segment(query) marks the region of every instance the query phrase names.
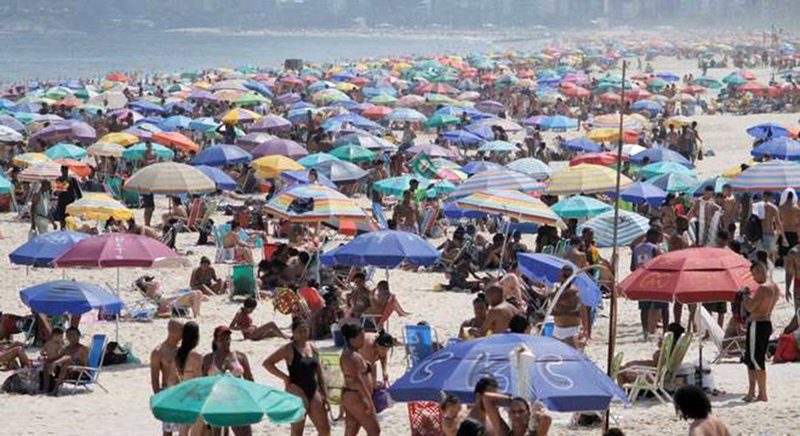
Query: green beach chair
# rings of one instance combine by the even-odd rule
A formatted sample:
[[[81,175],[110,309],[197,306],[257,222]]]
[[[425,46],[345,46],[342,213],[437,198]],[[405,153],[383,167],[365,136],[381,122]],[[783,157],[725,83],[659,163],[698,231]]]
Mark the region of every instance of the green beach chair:
[[[678,371],[681,366],[691,344],[693,338],[693,334],[689,332],[685,332],[680,338],[673,348],[666,371],[664,386],[670,391],[674,391],[675,385],[675,379]],[[669,399],[672,400],[671,395],[667,394]]]
[[[230,297],[232,299],[240,297],[256,297],[255,269],[253,264],[238,264],[233,266],[232,275],[232,280],[233,284]]]
[[[651,391],[655,397],[662,403],[668,402],[670,398],[669,394],[664,390],[664,382],[670,360],[673,343],[673,332],[669,332],[663,337],[659,360],[656,367],[642,366],[633,366],[622,370],[620,373],[633,373],[636,379],[631,383],[621,386],[629,392],[629,400],[634,404],[640,393]]]

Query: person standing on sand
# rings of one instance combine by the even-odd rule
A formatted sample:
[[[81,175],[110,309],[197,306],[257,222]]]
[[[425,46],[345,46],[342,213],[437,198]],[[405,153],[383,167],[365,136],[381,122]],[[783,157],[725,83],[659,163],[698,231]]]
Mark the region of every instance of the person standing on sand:
[[[151,352],[150,361],[151,387],[154,395],[170,386],[170,383],[176,379],[173,371],[175,367],[175,357],[179,347],[179,344],[182,338],[183,326],[181,322],[171,319],[168,324],[168,335],[165,341],[160,344]],[[162,422],[162,431],[164,436],[171,436],[173,432],[179,431],[179,426],[171,423]]]
[[[692,385],[684,385],[677,390],[674,395],[674,402],[676,410],[684,420],[693,420],[689,428],[689,436],[729,436],[730,432],[726,425],[719,419],[711,415],[712,407],[707,395],[699,387]]]
[[[800,244],[790,249],[784,259],[785,277],[785,297],[788,303],[794,302],[794,311],[795,315],[784,330],[784,333],[791,333],[798,329],[800,320],[798,318],[797,314],[800,313]]]
[[[772,203],[772,193],[766,190],[763,195],[763,215],[761,220],[762,230],[762,236],[759,242],[761,250],[766,251],[769,259],[774,267],[777,255],[779,237],[783,237],[784,245],[786,240],[779,210],[776,205]]]
[[[767,348],[772,330],[771,315],[780,296],[780,291],[777,285],[773,282],[767,267],[764,263],[756,261],[751,264],[750,270],[756,282],[759,285],[752,297],[749,289],[745,287],[742,292],[744,292],[743,306],[749,313],[747,324],[746,345],[743,360],[748,369],[748,394],[742,399],[746,402],[759,401],[767,401],[767,383],[765,362]],[[756,384],[758,388],[758,398],[755,394]]]

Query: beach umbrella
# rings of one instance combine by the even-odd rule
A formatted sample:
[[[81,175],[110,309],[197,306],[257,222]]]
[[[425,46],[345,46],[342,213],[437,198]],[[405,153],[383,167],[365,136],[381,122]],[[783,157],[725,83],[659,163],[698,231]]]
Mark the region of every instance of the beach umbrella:
[[[504,169],[498,170],[489,170],[476,173],[456,188],[456,190],[451,194],[451,198],[458,198],[488,190],[511,190],[527,192],[542,190],[545,186],[534,179],[512,170]]]
[[[18,176],[18,180],[25,182],[38,182],[48,180],[52,181],[61,177],[61,165],[54,162],[45,162],[32,165],[20,172]],[[74,177],[75,173],[70,172]]]
[[[592,217],[613,209],[610,205],[593,198],[579,195],[564,198],[551,206],[552,210],[562,218],[573,218],[580,219]]]
[[[639,169],[637,174],[647,179],[653,178],[664,174],[677,173],[689,174],[694,175],[693,171],[680,163],[667,161],[660,161],[662,162],[651,163]]]
[[[647,100],[640,100],[633,103],[630,107],[634,110],[639,111],[644,110],[652,114],[658,113],[662,111],[663,109],[661,105],[653,101]]]
[[[693,196],[697,197],[702,196],[707,186],[712,187],[715,193],[721,193],[725,185],[729,183],[729,179],[722,176],[714,176],[699,183],[694,186],[691,191]]]
[[[366,148],[355,144],[349,144],[340,146],[330,151],[329,154],[345,161],[353,163],[370,162],[376,159],[377,154]]]
[[[304,167],[290,158],[280,155],[268,155],[254,160],[251,165],[257,172],[257,176],[261,178],[268,179],[276,178],[284,171],[296,171],[304,169]]]
[[[718,89],[722,88],[723,84],[718,81],[717,80],[707,76],[703,76],[695,78],[691,81],[692,85],[702,86],[702,87],[714,89]]]
[[[324,264],[334,266],[338,265],[355,266],[373,266],[381,268],[395,268],[404,263],[416,266],[429,266],[436,262],[440,256],[439,251],[425,239],[413,233],[393,230],[382,230],[361,235],[344,245],[335,248],[321,255],[320,259]]]
[[[214,182],[218,190],[225,191],[230,191],[238,188],[238,183],[222,170],[216,167],[203,165],[195,165],[195,167]]]
[[[430,183],[427,179],[417,176],[406,174],[407,175],[398,176],[380,180],[372,184],[372,189],[386,195],[393,195],[398,197],[402,196],[404,192],[410,189],[410,184],[413,179],[419,182],[419,186],[426,186]]]
[[[67,206],[66,211],[70,216],[76,216],[87,219],[102,221],[112,218],[118,221],[124,221],[133,217],[133,212],[120,202],[114,199],[107,194],[101,193],[86,193],[82,198]]]
[[[262,116],[252,111],[246,109],[240,108],[233,108],[225,113],[219,118],[221,122],[231,124],[247,123],[251,123],[260,120]]]
[[[485,118],[474,123],[469,126],[476,127],[498,127],[502,129],[507,132],[518,132],[526,129],[523,126],[509,119],[503,118]]]
[[[188,266],[188,260],[171,249],[158,240],[146,236],[126,233],[107,233],[102,235],[94,236],[82,240],[73,245],[54,260],[54,266],[61,267],[118,268],[122,267],[143,268],[151,268]]]
[[[470,161],[459,168],[467,174],[472,175],[485,171],[490,170],[503,171],[505,168],[501,165],[493,162],[478,160],[480,161]]]
[[[342,135],[333,143],[334,147],[338,147],[346,145],[355,145],[372,150],[396,151],[398,147],[394,144],[380,137],[371,134],[357,133]]]
[[[12,128],[8,126],[4,125],[0,125],[0,142],[20,142],[24,140],[24,136]]]
[[[340,220],[359,221],[364,221],[368,219],[367,215],[353,200],[341,193],[323,185],[309,184],[293,186],[277,194],[264,206],[266,211],[283,219],[287,219],[293,222],[302,222],[315,223],[327,221],[335,218]]]
[[[659,206],[663,204],[667,196],[667,192],[660,188],[648,182],[636,182],[620,192],[620,198],[625,201],[635,204],[641,204],[646,203],[652,206]]]
[[[554,116],[545,116],[540,118],[538,124],[542,129],[549,130],[569,130],[577,128],[577,120],[565,116],[558,115]]]
[[[627,246],[637,238],[645,234],[650,227],[648,219],[636,213],[620,210],[618,219],[615,226],[618,227],[618,233],[617,246]],[[598,247],[609,247],[613,246],[613,233],[615,225],[614,216],[614,211],[612,210],[603,213],[591,219],[578,227],[578,232],[582,232],[584,228],[591,228],[594,232],[595,237]]]
[[[313,166],[318,172],[331,181],[336,183],[349,182],[359,180],[367,176],[370,173],[357,165],[350,162],[339,160],[338,159],[321,162]]]
[[[493,214],[500,214],[520,221],[562,227],[563,224],[557,214],[539,199],[518,191],[512,190],[489,189],[462,197],[456,201],[456,205],[463,208],[475,210]]]
[[[491,376],[498,381],[498,391],[505,394],[521,395],[530,401],[542,401],[548,410],[560,412],[607,409],[614,398],[628,403],[624,391],[580,351],[558,340],[548,337],[509,333],[497,333],[487,337],[464,341],[440,350],[424,359],[408,371],[388,389],[393,400],[406,402],[417,401],[441,401],[443,394],[453,394],[464,403],[475,403],[474,389],[477,382],[483,377]]]
[[[634,155],[648,149],[637,144],[623,144],[622,151],[623,156],[630,157]]]
[[[125,147],[138,143],[140,141],[137,136],[129,133],[121,132],[116,132],[107,134],[100,138],[97,142],[100,143],[113,143],[121,145]]]
[[[150,114],[163,115],[166,113],[165,109],[161,106],[153,102],[145,100],[138,100],[127,104],[128,107],[144,114]]]
[[[287,171],[280,174],[281,179],[287,182],[287,185],[294,184],[312,184],[314,183],[326,186],[333,189],[338,189],[334,183],[324,175],[318,172],[316,181],[313,182],[309,177],[309,170],[302,170],[300,171]]]
[[[250,126],[250,132],[267,132],[269,131],[286,129],[290,127],[291,123],[288,119],[276,114],[267,114]]]
[[[444,158],[458,158],[458,154],[446,148],[436,144],[426,144],[416,145],[411,147],[406,150],[407,153],[414,154],[424,154],[431,158],[439,157]]]
[[[747,128],[746,132],[751,136],[757,138],[769,138],[786,137],[791,136],[789,130],[785,127],[779,124],[773,123],[761,123]]]
[[[173,131],[179,129],[189,129],[193,119],[183,115],[176,115],[163,119],[158,125],[161,129],[168,131]]]
[[[216,191],[216,184],[200,171],[189,165],[171,162],[164,162],[149,165],[137,171],[125,182],[124,189],[142,194],[178,195],[185,194],[207,194]]]
[[[265,141],[252,150],[253,157],[258,157],[274,155],[280,155],[295,159],[308,155],[308,151],[303,146],[296,142],[288,139],[276,138]]]
[[[152,135],[152,140],[157,143],[183,151],[184,153],[193,152],[198,152],[200,148],[197,144],[183,134],[176,132],[159,132]]]
[[[252,153],[253,149],[262,144],[266,142],[271,140],[278,139],[277,137],[271,134],[259,132],[251,132],[247,134],[236,139],[236,145],[248,152]]]
[[[147,149],[146,143],[139,143],[130,147],[129,147],[121,152],[121,157],[126,160],[133,161],[137,161],[142,160]],[[170,160],[174,158],[175,152],[165,146],[155,143],[151,143],[151,147],[157,159],[162,160]]]
[[[640,152],[633,155],[630,158],[631,163],[639,165],[643,164],[647,158],[650,164],[660,162],[673,162],[678,163],[688,168],[692,168],[693,166],[691,162],[682,155],[670,149],[659,147],[654,147]]]
[[[59,159],[66,158],[78,160],[83,159],[87,155],[87,151],[83,148],[70,143],[58,143],[48,148],[48,149],[43,153],[51,159]]]
[[[568,266],[572,268],[574,272],[578,272],[579,268],[573,263],[566,259],[548,254],[538,253],[518,253],[517,257],[521,273],[535,282],[540,282],[550,286],[560,282],[563,267]],[[592,307],[596,307],[600,305],[602,298],[602,292],[593,278],[586,272],[579,272],[571,283],[580,293],[582,305]]]
[[[678,302],[686,304],[705,302],[734,301],[739,290],[746,286],[752,290],[758,287],[750,273],[750,261],[728,248],[694,247],[659,255],[641,266],[620,283],[620,289],[629,299],[668,302]]]
[[[246,164],[252,162],[253,156],[236,145],[221,144],[218,144],[205,148],[192,159],[190,163],[195,166],[199,165],[210,166],[221,166],[241,164]]]
[[[731,179],[730,184],[733,189],[737,191],[757,192],[762,191],[782,191],[787,188],[800,188],[800,164],[789,161],[775,160],[761,163],[757,163],[745,170]]]
[[[72,315],[80,315],[93,310],[101,310],[106,313],[115,314],[120,312],[124,304],[117,296],[100,286],[83,282],[68,280],[58,280],[40,284],[21,290],[20,295],[22,302],[34,312],[53,316],[68,313]]]
[[[34,144],[41,141],[47,143],[56,143],[61,141],[65,141],[76,138],[72,128],[68,123],[59,122],[59,123],[50,125],[29,136],[29,143]]]
[[[596,128],[587,133],[587,138],[593,141],[602,142],[614,142],[619,141],[620,137],[619,130],[616,128]],[[634,143],[638,141],[639,133],[633,130],[624,130],[622,138],[624,143]]]
[[[452,130],[441,133],[442,139],[446,141],[454,144],[463,145],[475,145],[485,140],[481,137],[476,135],[465,130]]]
[[[393,110],[387,117],[388,121],[411,122],[425,122],[428,118],[423,114],[416,110],[404,107],[402,107]]]
[[[647,180],[647,182],[652,184],[670,193],[685,192],[689,192],[697,182],[696,176],[692,173],[677,172],[675,173],[667,173]]]
[[[33,165],[50,162],[51,160],[48,156],[42,153],[27,152],[27,153],[18,154],[12,159],[11,163],[16,166],[21,167],[27,167]]]
[[[582,137],[580,138],[575,138],[564,142],[560,145],[564,150],[578,152],[599,152],[603,149],[599,145],[592,140]]]
[[[297,162],[307,168],[310,168],[320,163],[332,160],[339,160],[338,158],[327,153],[322,152],[318,153],[310,154],[301,158],[297,160]]]
[[[165,422],[190,425],[199,419],[213,427],[232,427],[249,425],[261,422],[266,416],[273,424],[288,424],[304,418],[306,412],[302,399],[290,393],[243,379],[237,378],[227,373],[218,375],[190,379],[161,391],[150,398],[150,407],[153,414],[158,420]]]
[[[388,116],[393,110],[392,108],[384,106],[373,106],[361,112],[362,116],[373,118],[382,118]]]
[[[478,152],[514,152],[518,151],[517,146],[507,141],[496,140],[492,141],[486,142],[479,147]]]
[[[587,153],[579,155],[570,160],[569,166],[574,166],[582,164],[589,164],[605,166],[614,166],[618,161],[616,152],[596,152],[594,153]],[[628,159],[624,156],[622,157],[624,162]]]
[[[22,245],[13,250],[9,255],[9,259],[12,264],[42,267],[51,266],[53,260],[59,256],[75,244],[80,241],[89,237],[90,235],[85,233],[70,231],[55,231],[53,232],[39,234]]]
[[[444,204],[442,210],[442,214],[445,218],[457,220],[462,218],[471,219],[481,219],[487,217],[489,214],[480,211],[462,208],[452,202],[448,202]]]
[[[4,175],[0,174],[0,194],[9,194],[13,191],[14,187],[12,183],[7,179],[6,179]]]
[[[549,194],[554,195],[588,194],[593,193],[607,193],[615,190],[617,176],[615,171],[607,167],[588,164],[580,164],[582,165],[573,166],[557,172],[552,175],[546,190]],[[633,183],[630,179],[623,175],[620,180],[620,187],[624,188]]]
[[[763,143],[751,150],[751,155],[757,158],[761,158],[767,156],[767,155],[774,159],[792,160],[796,160],[800,159],[800,142],[786,137],[778,137]]]
[[[516,171],[538,180],[544,180],[550,177],[552,170],[547,164],[535,158],[522,158],[506,164],[506,168]]]

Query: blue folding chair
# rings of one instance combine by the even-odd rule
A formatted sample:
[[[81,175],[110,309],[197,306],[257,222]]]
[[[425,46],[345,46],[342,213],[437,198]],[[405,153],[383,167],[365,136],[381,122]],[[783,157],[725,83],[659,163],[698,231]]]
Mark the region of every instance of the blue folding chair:
[[[405,325],[403,331],[404,341],[406,345],[406,355],[407,367],[410,368],[418,364],[436,351],[435,346],[438,341],[436,335],[436,331],[429,325]]]
[[[92,337],[92,341],[89,350],[87,366],[80,366],[70,365],[67,369],[71,375],[63,383],[73,385],[73,391],[80,387],[90,391],[93,384],[97,385],[107,393],[108,391],[98,380],[101,371],[107,343],[107,335],[97,334]]]

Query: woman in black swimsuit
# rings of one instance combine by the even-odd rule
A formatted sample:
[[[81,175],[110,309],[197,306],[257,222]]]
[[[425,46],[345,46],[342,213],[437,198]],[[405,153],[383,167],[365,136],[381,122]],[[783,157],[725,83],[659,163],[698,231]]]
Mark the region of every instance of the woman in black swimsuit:
[[[327,397],[327,389],[322,369],[317,357],[317,351],[309,341],[310,335],[310,329],[306,320],[299,318],[294,318],[291,325],[292,335],[291,342],[283,346],[264,360],[263,366],[270,373],[283,380],[286,387],[286,391],[296,395],[304,400],[307,415],[311,420],[320,436],[330,436],[330,425],[327,412],[329,408]],[[292,423],[291,430],[292,436],[301,436],[304,431],[305,419]],[[281,361],[285,361],[288,369],[288,374],[277,368],[276,364]]]
[[[364,347],[365,339],[363,328],[357,325],[346,324],[340,329],[345,339],[345,346],[340,359],[340,365],[345,381],[345,386],[342,390],[342,406],[345,412],[345,436],[356,436],[362,427],[369,436],[380,436],[380,429],[375,408],[372,399],[372,367],[358,351]]]

